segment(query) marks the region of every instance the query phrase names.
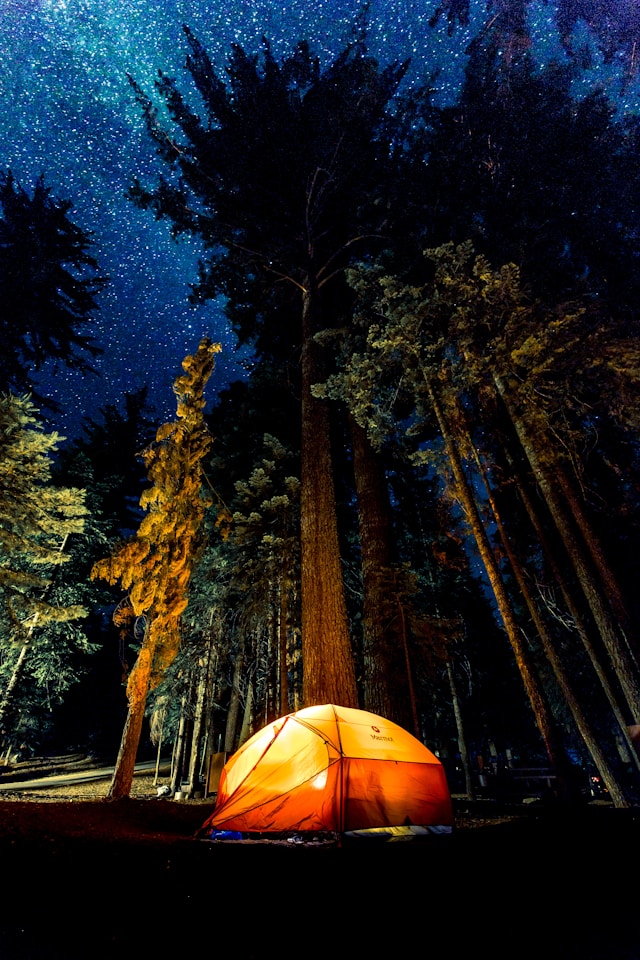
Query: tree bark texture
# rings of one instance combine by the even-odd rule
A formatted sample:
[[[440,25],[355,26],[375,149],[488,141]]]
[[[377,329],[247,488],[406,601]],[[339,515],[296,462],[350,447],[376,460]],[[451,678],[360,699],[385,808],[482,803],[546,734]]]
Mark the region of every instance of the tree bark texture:
[[[329,411],[327,401],[312,397],[311,386],[323,379],[321,348],[312,338],[317,330],[316,299],[313,289],[307,289],[303,296],[301,481],[301,608],[303,667],[303,701],[305,706],[328,703],[358,708],[358,700],[345,597],[338,533],[331,452]]]
[[[181,702],[181,707],[180,718],[174,748],[171,781],[171,791],[173,795],[180,790],[185,776],[185,760],[190,724],[186,712],[188,698],[183,695]]]

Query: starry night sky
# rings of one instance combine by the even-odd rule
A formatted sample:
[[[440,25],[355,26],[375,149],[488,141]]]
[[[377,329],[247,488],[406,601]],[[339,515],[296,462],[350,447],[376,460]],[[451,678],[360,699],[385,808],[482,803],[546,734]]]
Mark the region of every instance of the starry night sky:
[[[185,354],[193,352],[204,334],[224,345],[208,390],[210,397],[230,381],[243,375],[242,360],[219,306],[214,303],[196,308],[188,305],[189,281],[195,279],[198,250],[196,242],[171,240],[168,226],[132,206],[124,195],[134,176],[151,173],[156,163],[125,75],[130,72],[149,94],[158,68],[189,83],[183,67],[186,50],[181,24],[188,24],[222,71],[232,41],[254,51],[263,35],[270,37],[276,55],[283,55],[303,36],[325,60],[338,51],[350,37],[360,0],[270,0],[24,0],[0,0],[0,169],[11,169],[19,184],[29,191],[42,173],[55,198],[72,200],[71,219],[94,236],[94,255],[111,282],[101,294],[92,334],[105,353],[94,364],[100,377],[83,377],[66,369],[45,371],[42,388],[64,408],[54,424],[70,437],[77,433],[83,416],[94,416],[106,402],[119,404],[124,391],[147,385],[158,417],[172,420],[176,411],[171,386]],[[464,68],[464,48],[486,16],[484,0],[472,1],[470,24],[448,36],[446,18],[431,30],[427,23],[437,4],[426,0],[371,0],[369,47],[383,62],[412,56],[413,76],[439,69],[438,90],[442,100],[454,96]],[[534,37],[541,58],[562,57],[549,4],[534,5]]]

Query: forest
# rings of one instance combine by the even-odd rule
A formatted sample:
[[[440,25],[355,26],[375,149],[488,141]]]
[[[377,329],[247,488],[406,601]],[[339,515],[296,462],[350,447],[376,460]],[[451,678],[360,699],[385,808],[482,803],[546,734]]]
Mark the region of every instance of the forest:
[[[558,4],[564,58],[540,63],[530,33],[526,2],[488,3],[486,20],[466,50],[465,80],[454,103],[436,101],[437,76],[414,77],[409,61],[381,63],[368,51],[366,6],[341,54],[325,63],[309,38],[293,38],[287,56],[232,45],[224,72],[217,71],[197,35],[183,27],[189,90],[161,70],[152,90],[129,77],[132,98],[157,154],[156,169],[128,179],[129,202],[202,245],[198,275],[188,278],[194,303],[222,297],[228,322],[253,358],[250,373],[211,398],[206,391],[220,345],[204,337],[174,374],[175,420],[155,423],[144,389],[125,393],[85,420],[82,436],[68,441],[46,428],[43,413],[52,406],[36,376],[47,361],[89,373],[98,348],[91,328],[107,281],[93,237],[73,221],[73,197],[55,196],[45,181],[20,184],[9,169],[0,174],[0,583],[0,747],[4,759],[75,749],[117,762],[109,796],[128,796],[136,757],[172,757],[172,788],[199,789],[213,755],[230,754],[262,725],[304,706],[330,702],[364,709],[398,722],[434,750],[445,765],[451,788],[469,796],[500,791],[519,768],[552,771],[559,802],[601,793],[617,808],[640,803],[639,462],[640,117],[620,107],[625,92],[639,77],[634,43],[596,14],[600,4]],[[433,26],[445,19],[454,37],[469,8],[458,0],[434,9]],[[591,67],[598,56],[617,70],[616,88],[601,84]],[[591,31],[589,45],[572,42],[581,16]]]

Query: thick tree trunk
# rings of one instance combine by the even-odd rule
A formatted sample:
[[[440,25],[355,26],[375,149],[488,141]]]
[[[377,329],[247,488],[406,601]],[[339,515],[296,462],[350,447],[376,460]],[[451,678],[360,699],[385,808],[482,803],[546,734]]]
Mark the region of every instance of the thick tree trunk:
[[[358,700],[344,589],[338,533],[330,440],[330,425],[327,401],[312,397],[311,386],[323,379],[323,369],[320,357],[321,346],[313,340],[317,329],[315,292],[311,286],[304,291],[303,306],[301,467],[301,577],[303,672],[303,699],[305,706],[329,702],[357,708]]]
[[[135,769],[137,747],[139,743],[144,719],[146,699],[141,701],[136,700],[129,703],[127,716],[122,736],[120,748],[113,777],[108,792],[108,798],[116,800],[121,799],[130,795]]]
[[[631,723],[640,724],[640,685],[636,665],[625,640],[619,635],[593,573],[583,547],[574,530],[556,486],[523,419],[518,413],[504,379],[495,374],[495,383],[522,447],[533,470],[538,484],[574,569],[627,702]]]
[[[450,433],[441,405],[432,384],[427,383],[432,404],[443,438],[454,476],[459,497],[490,583],[503,624],[512,648],[519,671],[551,766],[555,769],[562,768],[563,750],[547,700],[532,662],[531,655],[525,644],[492,549],[469,484],[454,440]]]

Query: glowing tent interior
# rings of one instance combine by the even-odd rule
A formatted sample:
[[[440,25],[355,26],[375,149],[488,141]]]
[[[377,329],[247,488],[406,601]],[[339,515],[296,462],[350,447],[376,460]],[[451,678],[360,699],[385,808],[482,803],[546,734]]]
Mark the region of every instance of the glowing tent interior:
[[[328,832],[340,834],[383,828],[423,828],[427,831],[447,832],[453,824],[451,799],[442,763],[428,748],[401,727],[377,715],[359,710],[330,704],[309,707],[276,720],[256,733],[228,760],[222,772],[215,808],[204,824],[199,836],[215,835],[219,830],[245,833]]]

